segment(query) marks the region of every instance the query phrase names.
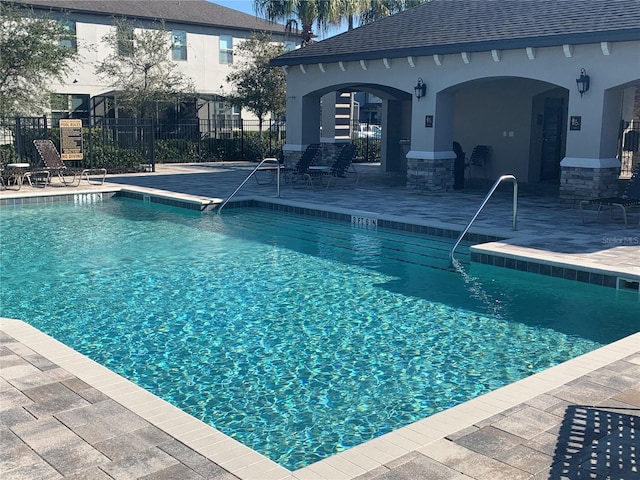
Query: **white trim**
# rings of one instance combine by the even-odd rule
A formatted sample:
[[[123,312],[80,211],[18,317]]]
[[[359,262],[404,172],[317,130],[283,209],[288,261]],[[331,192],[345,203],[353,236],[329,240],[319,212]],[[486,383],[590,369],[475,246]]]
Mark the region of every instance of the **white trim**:
[[[465,64],[469,64],[471,60],[471,54],[468,52],[461,52],[461,56],[463,61]]]
[[[386,69],[390,69],[391,67],[391,61],[390,59],[385,57],[385,58],[381,59],[383,60],[383,63]]]
[[[411,56],[408,56],[407,59],[409,66],[413,68],[415,67],[415,57]]]
[[[454,159],[456,159],[456,154],[452,151],[442,151],[438,152],[430,151],[423,151],[411,150],[407,153],[406,158],[428,160]]]
[[[608,56],[611,55],[611,43],[609,42],[601,42],[600,45],[602,53],[604,56]]]
[[[362,70],[366,71],[368,67],[367,66],[367,61],[365,60],[360,60],[360,65],[362,69]]]
[[[621,166],[621,162],[615,158],[605,158],[601,159],[597,158],[565,157],[564,157],[560,163],[561,167],[572,167],[597,169],[612,168],[618,168]]]
[[[566,58],[571,58],[573,55],[573,46],[568,44],[564,44],[562,48],[563,48],[563,51]]]
[[[345,72],[346,71],[346,67],[343,61],[339,61],[338,64],[339,67],[341,71]]]
[[[318,66],[321,72],[323,73],[327,72],[326,71],[325,67],[323,63],[318,63]]]
[[[535,48],[531,47],[526,47],[526,53],[529,60],[535,60],[536,51]]]
[[[492,49],[491,52],[491,54],[493,61],[497,63],[500,62],[501,58],[501,52],[500,50]]]
[[[307,73],[306,68],[304,64],[299,64],[299,67],[302,73],[305,74]]]
[[[442,56],[438,54],[434,54],[433,57],[434,63],[439,66],[443,65],[442,64]]]

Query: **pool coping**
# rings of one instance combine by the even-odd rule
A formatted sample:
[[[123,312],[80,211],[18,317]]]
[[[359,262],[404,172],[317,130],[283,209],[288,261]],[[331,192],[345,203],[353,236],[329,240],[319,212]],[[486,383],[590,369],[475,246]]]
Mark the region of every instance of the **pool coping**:
[[[364,474],[389,463],[411,452],[427,448],[431,444],[573,381],[602,367],[637,353],[640,346],[640,332],[475,398],[297,470],[291,471],[163,400],[21,320],[0,318],[0,329],[27,347],[51,361],[137,415],[225,469],[242,480],[348,480]]]

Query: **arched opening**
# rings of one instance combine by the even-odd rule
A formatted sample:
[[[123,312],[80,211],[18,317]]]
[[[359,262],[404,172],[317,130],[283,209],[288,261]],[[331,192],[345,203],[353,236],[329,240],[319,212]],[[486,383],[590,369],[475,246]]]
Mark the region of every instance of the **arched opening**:
[[[520,182],[529,183],[547,182],[558,186],[560,175],[560,162],[565,157],[567,134],[569,94],[567,89],[550,83],[528,78],[514,77],[489,77],[470,81],[452,86],[439,93],[439,99],[447,97],[451,121],[436,138],[447,135],[461,146],[466,155],[464,178],[466,185],[490,183],[502,174],[514,174]],[[486,146],[488,154],[481,156],[472,155],[477,146]],[[441,143],[450,139],[439,138]]]
[[[300,121],[287,117],[287,143],[292,158],[311,143],[324,143],[324,148],[330,150],[329,144],[352,142],[358,147],[358,157],[360,161],[380,161],[382,172],[399,172],[406,173],[406,153],[403,149],[402,140],[411,138],[411,93],[381,84],[353,82],[329,85],[317,90],[307,93],[300,99],[292,97],[288,99],[288,113],[295,113],[295,104],[299,102]],[[370,109],[363,119],[357,97],[363,94],[376,98],[379,103],[375,116]],[[366,125],[375,124],[376,128],[361,132],[357,131],[361,123]],[[371,148],[376,145],[374,154],[366,153],[366,148]]]

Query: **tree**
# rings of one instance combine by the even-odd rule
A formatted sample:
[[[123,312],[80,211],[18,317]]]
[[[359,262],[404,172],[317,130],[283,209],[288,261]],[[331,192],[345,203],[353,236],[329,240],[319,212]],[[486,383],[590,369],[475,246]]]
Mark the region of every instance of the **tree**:
[[[118,19],[114,22],[116,27],[101,39],[113,50],[105,59],[96,66],[95,73],[117,91],[117,106],[140,118],[144,118],[151,114],[156,103],[177,100],[193,95],[194,89],[192,81],[180,72],[177,65],[170,60],[170,55],[173,45],[170,32],[166,31],[163,24],[155,25],[150,29],[137,30],[126,20]]]
[[[394,14],[423,3],[428,2],[432,0],[370,0],[370,4],[368,8],[361,11],[360,14],[360,24],[366,24]]]
[[[59,42],[69,36],[64,25],[47,17],[38,17],[33,10],[16,7],[3,2],[0,5],[0,116],[23,114],[31,115],[44,113],[48,109],[52,83],[56,80],[62,83],[66,74],[70,72],[71,64],[77,57],[77,53]]]
[[[240,43],[236,49],[239,55],[236,57],[239,61],[233,64],[233,71],[227,76],[226,80],[234,85],[235,91],[231,93],[229,99],[255,114],[259,121],[259,130],[261,135],[264,116],[270,113],[277,117],[286,111],[286,81],[284,73],[279,67],[273,67],[269,65],[270,60],[284,53],[286,48],[281,44],[273,43],[270,35],[263,34],[259,35],[254,34],[251,38]]]
[[[370,0],[340,0],[339,10],[341,17],[347,21],[347,26],[348,30],[352,30],[354,27],[356,18],[359,18],[370,8],[371,2]]]
[[[301,43],[303,47],[314,42],[314,25],[325,32],[329,26],[339,26],[345,20],[349,30],[353,29],[357,19],[360,24],[368,23],[404,10],[408,8],[431,0],[254,0],[254,8],[257,14],[271,21],[283,21],[288,31],[297,33],[301,30],[302,39]]]
[[[324,29],[331,25],[339,25],[341,21],[340,6],[342,0],[254,0],[255,12],[271,21],[283,21],[288,31],[298,33],[300,29],[302,37],[301,43],[303,46],[313,43],[314,33],[314,24],[319,28]]]

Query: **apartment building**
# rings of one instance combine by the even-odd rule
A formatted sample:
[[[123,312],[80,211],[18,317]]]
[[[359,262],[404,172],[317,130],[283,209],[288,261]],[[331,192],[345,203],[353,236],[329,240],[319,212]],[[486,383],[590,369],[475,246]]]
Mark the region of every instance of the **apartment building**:
[[[90,119],[118,116],[116,108],[118,92],[95,74],[95,66],[107,57],[111,48],[103,40],[104,36],[116,27],[116,19],[125,19],[138,29],[157,28],[161,22],[171,34],[171,60],[177,64],[180,71],[191,79],[197,93],[191,105],[177,105],[175,113],[165,111],[164,115],[189,116],[197,115],[201,119],[228,120],[241,117],[251,119],[251,115],[223,101],[225,92],[230,92],[231,86],[225,81],[234,62],[234,47],[254,33],[269,33],[275,41],[284,43],[293,48],[297,42],[295,37],[286,34],[284,26],[204,0],[19,0],[15,1],[63,23],[71,35],[64,41],[80,55],[64,82],[53,84],[51,113],[54,123],[61,118],[75,118]]]

